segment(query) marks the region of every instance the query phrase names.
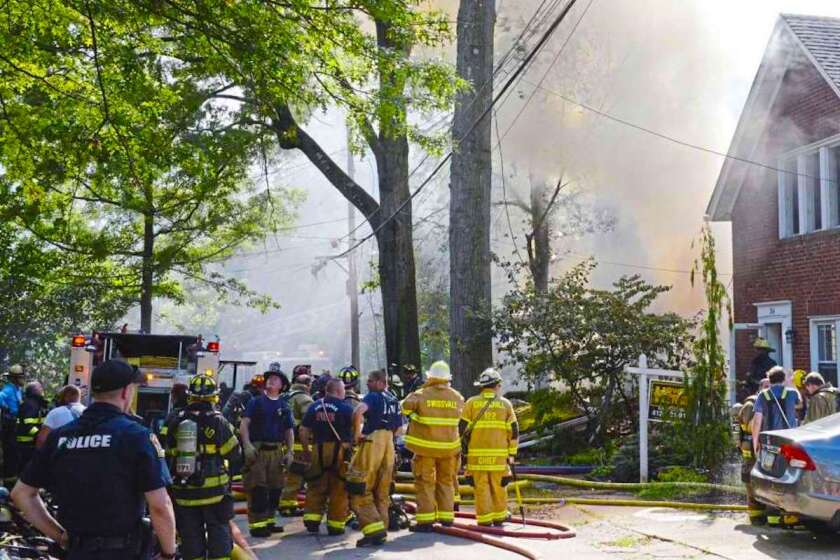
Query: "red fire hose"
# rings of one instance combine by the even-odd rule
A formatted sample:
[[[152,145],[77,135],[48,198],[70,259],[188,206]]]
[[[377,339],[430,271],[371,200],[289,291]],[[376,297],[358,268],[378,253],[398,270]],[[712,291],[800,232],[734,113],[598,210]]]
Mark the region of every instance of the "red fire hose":
[[[538,560],[538,555],[523,547],[497,539],[489,537],[480,533],[456,527],[446,527],[439,525],[434,525],[433,530],[438,533],[468,539],[477,542],[493,546],[519,554],[531,560]]]
[[[482,525],[454,523],[453,527],[466,530],[498,536],[503,536],[523,538],[555,540],[562,538],[563,535],[560,533],[547,531],[540,532],[534,531],[512,531],[498,527],[480,526]]]

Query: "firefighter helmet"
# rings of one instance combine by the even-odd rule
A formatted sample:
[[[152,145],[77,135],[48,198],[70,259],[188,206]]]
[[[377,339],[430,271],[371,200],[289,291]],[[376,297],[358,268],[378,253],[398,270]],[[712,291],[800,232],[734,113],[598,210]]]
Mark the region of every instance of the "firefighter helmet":
[[[250,381],[250,385],[260,389],[264,389],[265,385],[265,379],[263,374],[255,374]]]
[[[8,372],[8,376],[13,377],[24,377],[24,371],[23,367],[19,364],[15,364],[10,367]]]
[[[771,347],[769,343],[765,338],[761,337],[757,337],[753,343],[753,347],[758,350],[766,350],[769,352],[775,352],[775,350]]]
[[[450,381],[452,378],[449,365],[444,361],[438,361],[434,362],[427,373],[427,377],[431,379],[436,379],[441,380]]]
[[[502,378],[499,372],[492,368],[486,368],[482,373],[478,380],[474,384],[474,386],[487,387],[491,387],[501,383],[502,382]]]
[[[188,394],[190,398],[198,398],[202,399],[216,397],[219,393],[219,388],[213,377],[205,374],[200,374],[194,376],[190,381],[188,389]]]
[[[358,382],[360,375],[359,371],[354,366],[350,365],[342,368],[338,374],[338,378],[344,383],[345,387],[350,387],[355,386]]]
[[[290,385],[291,385],[289,380],[285,373],[280,370],[271,370],[264,372],[263,376],[264,376],[266,382],[268,381],[269,377],[273,376],[277,377],[281,380],[282,386],[280,390],[281,393],[289,389]]]
[[[302,375],[307,375],[307,376],[311,375],[311,365],[307,364],[300,364],[302,365],[297,365],[293,368],[292,375],[292,379],[293,381]]]
[[[278,372],[282,373],[282,368],[280,363],[278,362],[273,362],[269,364],[269,366],[268,371],[273,372]]]

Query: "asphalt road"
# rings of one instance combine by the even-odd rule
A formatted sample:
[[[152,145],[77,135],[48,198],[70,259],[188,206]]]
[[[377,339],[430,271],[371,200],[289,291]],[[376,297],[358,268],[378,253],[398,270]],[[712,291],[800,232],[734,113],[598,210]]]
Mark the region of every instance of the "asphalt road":
[[[563,558],[578,560],[592,560],[612,557],[630,560],[653,559],[714,559],[737,560],[772,559],[809,560],[837,558],[840,551],[840,536],[817,537],[808,532],[751,527],[742,514],[709,514],[658,508],[636,508],[588,506],[567,506],[562,508],[540,511],[539,515],[573,526],[578,533],[575,539],[547,541],[508,539],[528,548],[544,559]],[[306,533],[300,520],[287,520],[287,532],[268,539],[252,539],[255,552],[260,559],[351,559],[372,558],[384,560],[403,560],[407,558],[429,560],[504,560],[523,557],[500,549],[451,537],[439,535],[412,534],[406,531],[390,535],[388,544],[379,549],[355,549],[355,541],[361,536],[352,530],[344,537],[313,536]]]

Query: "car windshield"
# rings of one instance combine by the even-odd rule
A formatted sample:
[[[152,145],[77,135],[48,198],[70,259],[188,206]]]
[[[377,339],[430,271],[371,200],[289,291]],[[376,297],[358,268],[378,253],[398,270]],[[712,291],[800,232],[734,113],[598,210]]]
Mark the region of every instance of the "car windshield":
[[[840,412],[805,425],[801,428],[811,430],[822,431],[840,428]]]

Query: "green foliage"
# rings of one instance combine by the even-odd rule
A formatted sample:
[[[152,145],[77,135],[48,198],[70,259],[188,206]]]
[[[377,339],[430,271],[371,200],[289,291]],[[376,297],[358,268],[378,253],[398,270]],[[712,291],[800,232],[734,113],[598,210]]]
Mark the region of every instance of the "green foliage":
[[[0,86],[0,162],[2,166],[2,213],[50,245],[94,260],[109,259],[135,278],[120,287],[136,298],[143,294],[181,300],[180,277],[199,279],[222,294],[235,294],[257,306],[268,303],[235,280],[206,272],[207,263],[218,261],[290,218],[286,202],[293,204],[300,198],[283,190],[259,189],[248,173],[254,159],[268,157],[268,132],[242,124],[241,115],[215,96],[224,83],[191,75],[177,57],[166,20],[156,17],[132,3],[91,1],[80,4],[57,0],[7,1],[0,16],[0,72],[4,78]]]
[[[689,498],[697,496],[704,492],[696,488],[666,487],[660,487],[652,486],[639,491],[638,496],[643,499],[654,500],[677,500]],[[708,476],[690,468],[679,466],[661,468],[655,479],[660,482],[682,482],[705,483],[709,482]]]
[[[24,363],[32,376],[41,380],[50,388],[56,387],[68,372],[69,362],[68,342],[70,335],[92,327],[111,328],[132,304],[118,287],[127,280],[109,261],[92,261],[77,255],[56,250],[21,232],[10,223],[0,225],[0,303],[0,363]]]
[[[705,483],[709,482],[708,476],[695,470],[694,469],[682,466],[672,466],[660,470],[656,477],[657,480],[661,482],[690,482]]]
[[[636,362],[640,354],[648,355],[650,366],[677,369],[688,361],[689,322],[673,314],[658,314],[648,311],[658,296],[670,288],[648,284],[638,276],[621,277],[609,291],[589,287],[589,278],[595,263],[588,261],[580,264],[550,283],[547,293],[539,293],[530,281],[508,293],[493,317],[499,352],[507,356],[507,363],[519,366],[522,380],[531,386],[551,383],[549,387],[562,386],[574,406],[589,417],[591,433],[604,441],[609,430],[635,421],[637,409],[633,402],[637,388],[626,381],[625,367]]]
[[[677,441],[670,426],[660,423],[649,435],[649,447],[648,458],[650,471],[656,473],[664,468],[676,465],[686,465],[691,463],[691,456]],[[639,460],[639,442],[638,433],[624,439],[621,445],[612,458],[613,472],[613,480],[619,482],[638,482],[640,469]]]
[[[731,309],[725,286],[720,281],[717,275],[714,238],[708,226],[703,226],[700,237],[700,254],[692,270],[692,285],[695,280],[695,275],[699,274],[703,284],[707,308],[702,320],[700,331],[693,344],[694,363],[688,370],[686,378],[686,391],[688,406],[684,421],[677,423],[679,439],[691,455],[692,465],[714,472],[722,465],[731,450],[726,380],[726,356],[720,341],[719,325],[725,309],[731,319]]]

